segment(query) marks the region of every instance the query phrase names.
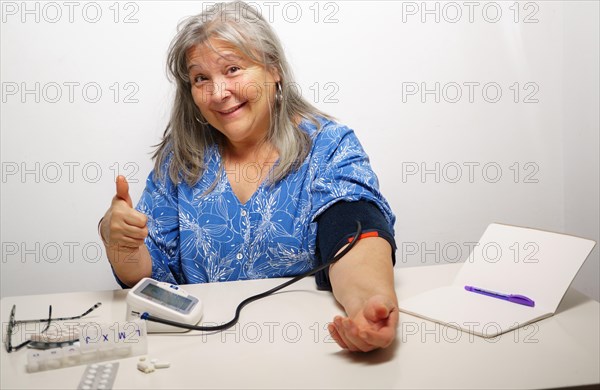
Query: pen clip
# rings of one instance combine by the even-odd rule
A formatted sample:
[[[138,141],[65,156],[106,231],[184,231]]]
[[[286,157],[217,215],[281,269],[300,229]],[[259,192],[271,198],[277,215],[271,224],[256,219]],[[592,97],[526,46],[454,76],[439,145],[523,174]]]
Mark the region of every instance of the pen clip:
[[[508,300],[511,302],[531,307],[535,307],[535,302],[529,298],[525,296],[517,294],[512,294],[508,296]]]

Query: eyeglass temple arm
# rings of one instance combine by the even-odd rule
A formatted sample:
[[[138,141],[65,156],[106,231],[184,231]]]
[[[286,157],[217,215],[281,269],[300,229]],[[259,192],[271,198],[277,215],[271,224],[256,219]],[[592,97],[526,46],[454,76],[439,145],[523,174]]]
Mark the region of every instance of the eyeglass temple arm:
[[[82,314],[77,316],[69,317],[55,318],[51,318],[51,315],[52,309],[50,305],[50,313],[49,318],[32,320],[18,320],[13,323],[18,324],[19,324],[35,322],[49,322],[50,318],[53,321],[61,321],[77,319],[81,318],[87,315],[102,305],[102,303],[98,302]]]

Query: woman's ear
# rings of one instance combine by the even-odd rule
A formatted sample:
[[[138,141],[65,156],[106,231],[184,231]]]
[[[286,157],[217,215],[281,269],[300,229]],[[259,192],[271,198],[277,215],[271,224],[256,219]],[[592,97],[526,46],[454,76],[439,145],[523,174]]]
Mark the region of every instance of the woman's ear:
[[[279,83],[281,80],[281,78],[278,70],[277,67],[273,66],[271,66],[269,70],[269,71],[273,78],[276,83]]]

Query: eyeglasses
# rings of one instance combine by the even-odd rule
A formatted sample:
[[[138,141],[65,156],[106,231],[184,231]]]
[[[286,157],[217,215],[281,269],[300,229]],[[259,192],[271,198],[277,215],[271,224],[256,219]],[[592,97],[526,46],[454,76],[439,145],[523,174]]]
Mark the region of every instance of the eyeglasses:
[[[41,334],[47,331],[52,320],[57,321],[62,321],[79,319],[87,315],[100,306],[101,306],[100,301],[82,314],[77,316],[58,318],[52,318],[52,305],[49,306],[49,313],[47,319],[25,320],[15,320],[15,316],[16,304],[12,307],[9,319],[5,341],[5,346],[8,353],[19,350],[31,342],[31,340],[27,340],[16,346],[12,346],[12,336],[14,327],[19,324],[32,323],[47,323]]]

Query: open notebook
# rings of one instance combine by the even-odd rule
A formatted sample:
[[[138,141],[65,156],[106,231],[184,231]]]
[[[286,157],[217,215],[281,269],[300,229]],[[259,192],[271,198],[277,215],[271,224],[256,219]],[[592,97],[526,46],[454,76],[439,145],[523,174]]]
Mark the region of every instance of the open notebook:
[[[595,245],[594,241],[568,235],[527,228],[494,223],[490,224],[450,285],[434,289],[400,301],[399,306],[401,311],[429,320],[460,329],[484,337],[492,337],[553,315],[576,274]],[[506,294],[519,294],[532,299],[535,303],[534,307],[518,304],[465,290],[465,285]]]

